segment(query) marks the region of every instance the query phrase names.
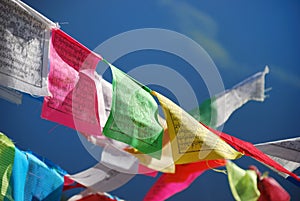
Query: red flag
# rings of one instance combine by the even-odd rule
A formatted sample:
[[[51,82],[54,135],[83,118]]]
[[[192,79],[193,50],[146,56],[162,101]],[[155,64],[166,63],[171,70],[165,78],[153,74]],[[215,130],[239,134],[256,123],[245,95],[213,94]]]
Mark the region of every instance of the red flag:
[[[237,150],[245,155],[249,156],[265,164],[274,168],[279,171],[287,174],[291,176],[300,182],[300,178],[295,174],[289,171],[282,166],[280,164],[273,160],[261,151],[258,149],[252,144],[248,142],[241,140],[237,138],[221,132],[213,129],[201,123],[203,125],[209,129],[209,130],[217,135],[218,135],[226,142],[232,146]]]
[[[273,178],[265,175],[261,176],[261,174],[257,168],[257,167],[252,165],[248,168],[255,171],[258,177],[258,188],[260,192],[261,193],[259,198],[258,201],[288,201],[290,200],[290,196],[288,192]]]

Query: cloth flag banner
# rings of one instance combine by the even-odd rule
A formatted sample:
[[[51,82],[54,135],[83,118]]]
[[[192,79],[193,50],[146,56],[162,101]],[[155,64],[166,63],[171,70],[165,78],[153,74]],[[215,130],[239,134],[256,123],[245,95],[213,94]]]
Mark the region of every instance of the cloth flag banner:
[[[253,75],[239,83],[232,88],[227,90],[223,93],[203,102],[200,107],[193,110],[188,113],[197,120],[213,127],[218,127],[225,123],[233,112],[246,103],[251,100],[263,101],[265,96],[264,84],[265,82],[265,75],[268,71],[267,66],[264,71]],[[171,173],[175,171],[175,166],[169,166],[169,168],[164,168],[173,163],[171,161],[173,158],[171,151],[171,146],[169,142],[165,142],[167,143],[163,143],[162,156],[160,160],[154,159],[147,155],[143,155],[141,152],[136,152],[132,149],[128,149],[128,151],[136,156],[140,161],[144,165],[155,170],[168,173]],[[164,139],[168,134],[165,132],[168,132],[165,127]],[[212,114],[213,114],[219,118],[212,119]],[[226,109],[226,115],[220,115],[220,113],[224,112]],[[164,119],[161,119],[161,125],[163,125],[165,121]]]
[[[15,147],[11,140],[6,136],[0,132],[0,200],[7,200],[12,201],[14,200],[12,196],[12,189],[10,185],[9,184],[12,173],[14,161],[15,153]]]
[[[200,161],[201,160],[230,159],[236,159],[241,157],[241,153],[236,151],[216,135],[203,126],[186,112],[170,100],[165,97],[157,92],[153,92],[153,95],[157,97],[159,101],[162,106],[167,122],[169,135],[172,148],[173,157],[175,164],[183,164]]]
[[[15,89],[34,95],[42,96],[49,95],[47,87],[48,61],[49,38],[50,36],[50,29],[57,26],[55,24],[19,0],[1,0],[0,5],[0,85]]]
[[[121,151],[124,149],[138,158],[141,164],[139,167],[138,173],[153,176],[157,174],[155,170],[164,172],[175,173],[175,166],[173,162],[173,158],[172,156],[170,142],[169,144],[168,140],[163,139],[163,145],[166,140],[166,145],[163,146],[162,151],[161,159],[157,159],[150,156],[142,153],[135,149],[123,143],[104,136],[92,136],[83,134],[87,140],[93,144],[101,147],[105,147],[107,145],[111,145],[119,149],[121,155],[125,155]],[[98,99],[99,105],[104,105],[104,107],[99,106],[100,124],[103,129],[110,113],[112,101],[112,85],[100,76],[101,75],[96,75],[96,84],[98,95]],[[158,120],[161,125],[165,125],[165,120],[158,115]],[[106,152],[106,149],[102,150],[102,154]],[[164,138],[169,136],[164,134]]]
[[[24,193],[25,191],[26,180],[28,171],[29,163],[27,157],[24,152],[20,151],[16,146],[15,151],[15,156],[14,161],[13,170],[10,182],[10,184],[13,190],[13,199],[16,201],[23,201],[25,197]]]
[[[8,101],[19,105],[20,104],[22,103],[22,93],[19,92],[13,89],[8,88],[6,87],[0,86],[0,98],[4,99]]]
[[[93,167],[73,175],[66,175],[66,176],[80,184],[86,187],[94,192],[108,192],[116,189],[125,184],[135,176],[135,174],[131,174],[123,173],[113,169],[107,167],[100,162]]]
[[[50,168],[44,163],[31,153],[25,152],[29,163],[27,176],[26,180],[25,191],[25,195],[24,200],[44,200],[51,201],[60,200],[63,187],[64,179],[63,181],[63,176],[58,173],[55,169]]]
[[[291,199],[289,194],[274,178],[270,177],[267,177],[260,179],[258,183],[258,188],[261,194],[261,195],[258,200],[259,201],[290,201],[290,199]]]
[[[258,199],[258,201],[288,201],[290,200],[290,196],[288,192],[273,178],[268,176],[268,174],[267,172],[262,175],[256,166],[251,165],[249,168],[250,169],[255,171],[257,175],[258,186],[259,192],[260,190],[260,195]]]
[[[124,151],[119,149],[111,144],[107,144],[102,152],[101,157],[101,163],[105,166],[123,173],[134,174],[138,174],[139,167],[139,163],[137,158],[130,154]]]
[[[230,188],[234,197],[236,201],[255,201],[259,198],[260,194],[260,191],[258,190],[257,183],[257,176],[255,171],[253,170],[244,170],[239,167],[233,163],[229,161],[228,161],[226,165],[227,172]]]
[[[269,68],[266,66],[264,70],[253,75],[244,80],[236,85],[232,88],[203,102],[200,107],[193,110],[189,112],[193,117],[204,124],[214,128],[220,126],[225,123],[233,112],[242,106],[246,103],[251,100],[258,101],[264,101],[265,97],[265,75],[269,72]]]
[[[138,82],[107,62],[112,70],[113,78],[113,92],[111,112],[103,130],[104,135],[111,138],[128,144],[137,149],[143,153],[148,154],[156,158],[160,158],[162,145],[163,129],[159,123],[157,118],[158,112],[158,106],[154,99],[150,93],[151,90],[145,86],[140,85]]]
[[[202,124],[206,127],[212,132],[219,136],[226,142],[242,153],[247,156],[249,156],[264,164],[273,168],[277,171],[287,174],[292,177],[298,181],[300,181],[300,178],[295,174],[291,172],[275,161],[273,160],[257,148],[252,144],[248,142],[241,140],[237,138],[221,132]]]
[[[38,200],[51,201],[60,200],[64,181],[63,182],[62,170],[56,167],[47,165],[31,153],[21,151],[17,148],[14,145],[4,134],[0,133],[0,200],[20,201],[33,200]]]
[[[236,85],[231,89],[227,90],[223,93],[203,102],[200,107],[193,110],[189,112],[195,119],[204,123],[205,124],[209,124],[213,127],[218,127],[227,121],[229,117],[233,112],[246,103],[251,100],[263,101],[265,96],[264,85],[264,76],[269,69],[265,68],[264,72],[260,72],[250,77]],[[176,174],[184,175],[188,178],[190,173],[187,171],[182,171],[182,168],[179,168],[180,165],[176,165]],[[164,188],[154,191],[160,195],[163,193],[160,191],[167,192],[171,195],[174,195],[169,192],[180,192],[175,189],[171,189],[168,191],[164,191]],[[226,115],[220,115],[217,120],[212,119],[212,113],[215,112],[216,117],[222,111],[224,112],[226,107]],[[191,182],[187,181],[184,181],[186,185],[190,185]],[[221,104],[215,104],[223,102],[221,100],[226,101]],[[159,198],[164,198],[164,196],[157,196]],[[159,185],[158,181],[155,185]],[[162,154],[162,160],[164,155]]]
[[[144,154],[133,148],[126,148],[125,150],[134,155],[139,160],[140,164],[141,164],[153,170],[154,170],[167,173],[174,173],[175,171],[175,165],[173,159],[171,144],[169,140],[168,130],[166,128],[164,131],[163,142],[163,146],[161,152],[161,158],[159,159],[154,158],[146,154]],[[142,173],[146,173],[150,171],[148,170],[144,171],[146,172],[139,172]]]
[[[98,104],[99,113],[100,117],[100,122],[101,128],[105,128],[104,127],[107,121],[108,117],[110,113],[112,101],[112,85],[104,79],[103,80],[102,76],[97,74],[97,72],[95,72],[95,82],[97,90]]]
[[[160,201],[165,200],[169,198],[175,194],[182,191],[190,186],[191,183],[205,171],[214,168],[225,165],[226,161],[222,159],[218,160],[212,160],[204,161],[193,163],[188,164],[176,165],[176,170],[175,174],[162,174],[160,177],[147,193],[143,201]]]
[[[97,90],[95,84],[95,69],[98,62],[102,58],[92,52],[59,29],[53,29],[50,47],[50,62],[49,85],[51,96],[45,97],[42,110],[42,118],[67,126],[90,135],[101,135],[101,129],[99,119],[98,109]]]
[[[282,165],[284,167],[291,172],[295,170],[299,167],[300,167],[300,137],[296,137],[298,138],[294,138],[276,141],[264,143],[257,144],[254,146],[266,154],[275,161]],[[286,177],[289,175],[282,173],[283,176]]]

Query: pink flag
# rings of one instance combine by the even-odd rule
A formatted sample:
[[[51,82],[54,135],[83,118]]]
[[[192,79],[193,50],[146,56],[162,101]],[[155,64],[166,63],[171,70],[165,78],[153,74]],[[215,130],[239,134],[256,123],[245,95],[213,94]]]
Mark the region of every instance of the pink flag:
[[[225,165],[226,161],[222,159],[218,160],[210,160],[187,164],[176,165],[176,170],[175,174],[170,173],[166,173],[162,174],[160,178],[156,182],[145,196],[144,201],[158,201],[165,200],[177,193],[185,189],[199,176],[205,171],[209,169]]]
[[[59,29],[53,29],[50,46],[50,72],[48,77],[50,96],[44,98],[42,113],[42,118],[67,126],[90,135],[101,135],[101,130],[99,119],[97,93],[95,82],[95,69],[97,64],[102,58],[91,51]]]

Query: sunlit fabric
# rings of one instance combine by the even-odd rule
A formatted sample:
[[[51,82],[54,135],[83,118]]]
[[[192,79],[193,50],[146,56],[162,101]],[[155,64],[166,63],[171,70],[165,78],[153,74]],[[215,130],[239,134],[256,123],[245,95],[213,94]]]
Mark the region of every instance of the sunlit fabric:
[[[253,165],[252,165],[248,168],[255,171],[257,175],[258,179],[257,178],[258,184],[258,188],[260,192],[260,196],[258,200],[259,201],[288,201],[290,200],[290,196],[288,192],[273,178],[268,176],[268,172],[267,172],[262,175],[261,174],[257,167]]]
[[[257,176],[254,170],[244,170],[233,163],[229,161],[228,161],[226,165],[227,172],[229,184],[232,194],[236,201],[255,201],[259,198],[260,194],[260,193],[257,186]]]
[[[163,128],[158,122],[157,113],[158,115],[158,106],[154,99],[150,93],[150,89],[140,84],[135,80],[127,75],[123,72],[112,65],[108,63],[112,71],[113,77],[113,95],[111,111],[109,117],[103,130],[104,135],[111,138],[128,144],[142,152],[160,159],[161,153],[163,132]]]
[[[51,95],[44,98],[44,100],[41,117],[45,119],[67,126],[89,135],[102,135],[99,119],[98,107],[97,90],[95,83],[95,69],[97,64],[102,58],[89,50],[74,39],[59,29],[53,29],[50,45],[50,69],[48,81],[49,90]]]
[[[227,90],[221,94],[217,95],[210,99],[203,102],[199,107],[189,112],[189,114],[199,121],[203,123],[212,127],[216,127],[220,126],[226,122],[232,113],[242,106],[250,100],[263,101],[265,97],[265,91],[264,87],[265,83],[265,75],[268,71],[267,66],[263,72],[259,72],[253,75],[248,78],[237,84],[232,88]],[[132,149],[128,149],[126,150],[135,155],[138,159],[139,157],[140,162],[148,167],[159,171],[168,173],[175,172],[175,166],[169,161],[173,159],[171,148],[168,139],[165,140],[166,136],[168,136],[167,129],[165,129],[164,138],[165,143],[163,143],[162,156],[160,160],[154,159],[147,155],[137,152]],[[165,121],[164,119],[161,119],[161,124],[163,125]]]
[[[220,126],[225,123],[233,112],[244,105],[246,103],[251,100],[258,101],[264,101],[265,97],[265,75],[269,72],[269,68],[265,67],[264,71],[255,74],[251,76],[222,93],[219,94],[205,101],[198,107],[189,112],[194,118],[201,122],[214,128]]]
[[[0,200],[7,200],[11,201],[14,200],[12,196],[12,189],[10,185],[10,181],[13,169],[15,153],[15,147],[12,141],[6,136],[0,132]]]
[[[295,170],[299,167],[300,167],[300,139],[299,137],[297,138],[286,139],[282,140],[269,142],[257,144],[254,146],[266,154],[275,161],[282,165],[284,167],[291,172]],[[285,178],[289,176],[285,173],[281,173],[281,175],[285,177]]]
[[[212,132],[202,125],[196,120],[186,112],[177,105],[167,98],[157,92],[153,92],[153,95],[157,97],[163,109],[166,119],[168,127],[168,131],[170,138],[171,145],[172,149],[173,157],[175,164],[183,164],[200,161],[201,160],[230,159],[236,159],[241,157],[241,153],[236,151],[225,142],[218,136]]]
[[[49,95],[47,85],[48,63],[49,65],[48,55],[50,32],[51,28],[56,27],[55,23],[52,22],[21,1],[17,0],[0,0],[0,20],[1,24],[0,33],[0,42],[1,46],[0,51],[0,85],[12,88],[29,94],[42,96]],[[11,93],[6,96],[10,100],[14,95]]]
[[[252,144],[248,142],[241,140],[237,138],[221,132],[213,129],[203,124],[202,125],[206,126],[209,130],[219,136],[225,141],[236,149],[242,153],[247,156],[249,156],[264,164],[269,166],[280,172],[287,174],[291,176],[300,182],[300,178],[295,174],[291,172],[275,161],[273,160],[261,151],[258,149]]]
[[[124,151],[119,149],[113,145],[107,144],[104,148],[101,154],[101,158],[100,162],[105,166],[123,173],[134,174],[138,174],[139,166],[139,162],[137,158],[128,153]]]
[[[144,154],[133,148],[129,148],[125,149],[127,151],[132,154],[137,158],[139,159],[140,164],[141,164],[153,170],[154,170],[166,173],[174,173],[175,171],[175,165],[173,159],[171,144],[169,140],[168,130],[166,128],[164,131],[163,142],[163,146],[161,152],[161,158],[159,159],[154,158],[146,154]],[[145,171],[143,172],[139,172],[142,173],[147,173],[150,171]]]
[[[44,163],[35,156],[30,153],[26,152],[26,155],[28,159],[29,164],[25,188],[25,195],[24,200],[36,200],[59,201],[61,197],[62,190],[64,181],[63,176],[58,173],[55,169],[50,168]]]
[[[70,175],[65,175],[83,186],[92,190],[95,192],[109,192],[116,189],[130,181],[135,175],[136,174],[130,174],[117,171],[106,166],[99,162],[99,163],[92,167],[83,171]],[[64,185],[68,188],[68,185]]]
[[[160,177],[147,193],[143,201],[160,201],[165,200],[169,198],[175,194],[182,191],[190,186],[192,182],[204,172],[204,171],[221,166],[225,166],[226,162],[225,160],[207,160],[209,161],[204,161],[193,163],[188,164],[176,165],[176,172],[173,174],[163,173]]]
[[[24,199],[24,194],[26,182],[26,179],[28,171],[29,163],[26,154],[18,149],[19,148],[15,148],[15,156],[13,169],[12,176],[10,182],[12,189],[13,195],[13,199],[16,201],[23,201]]]

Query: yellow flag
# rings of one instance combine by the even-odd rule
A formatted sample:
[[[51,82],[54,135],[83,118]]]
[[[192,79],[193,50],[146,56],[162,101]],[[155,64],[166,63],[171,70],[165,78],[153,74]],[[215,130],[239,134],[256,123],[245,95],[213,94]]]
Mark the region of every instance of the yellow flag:
[[[158,93],[153,91],[152,94],[157,97],[163,109],[166,119],[169,133],[173,156],[174,162],[176,164],[184,164],[198,161],[203,160],[226,159],[236,159],[242,156],[241,153],[236,151],[229,145],[218,136],[211,132],[186,112],[177,105],[167,98],[162,95]]]

